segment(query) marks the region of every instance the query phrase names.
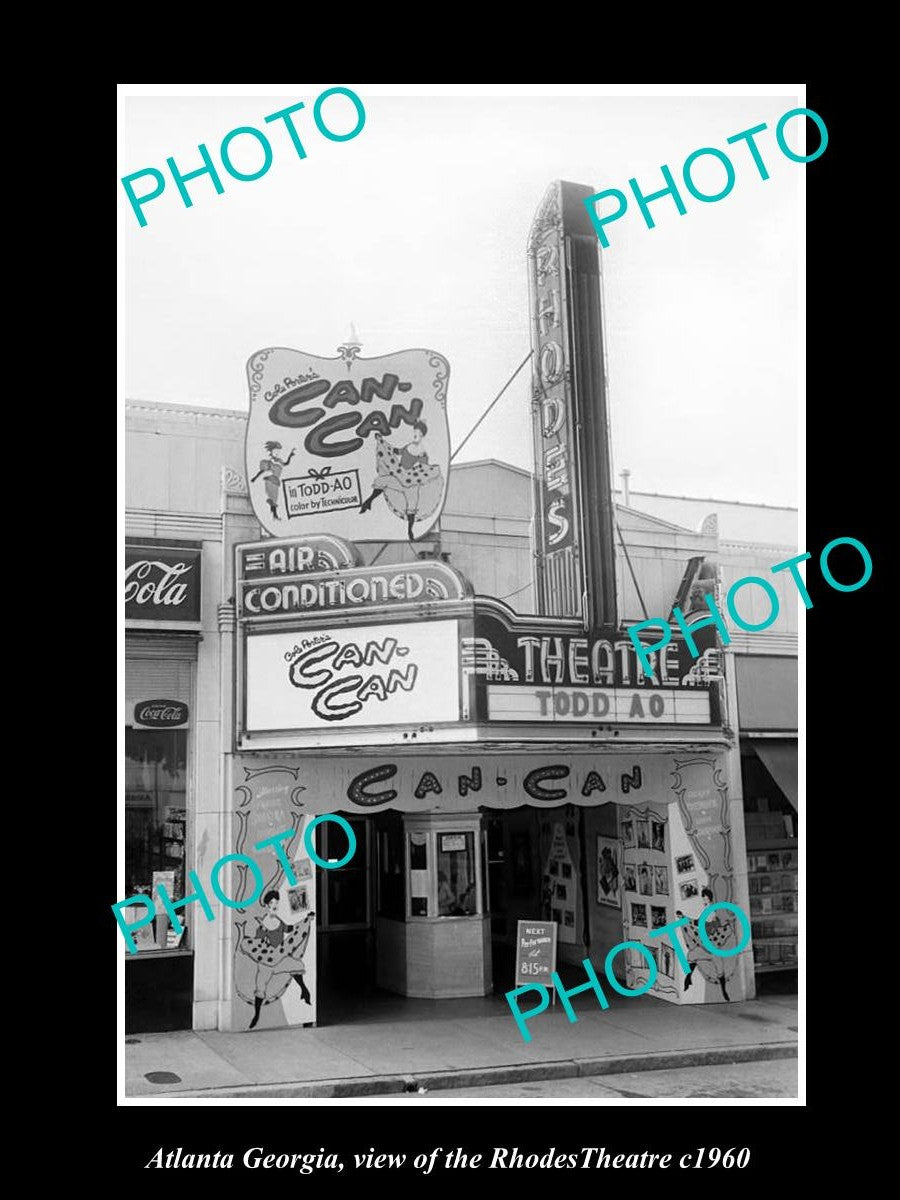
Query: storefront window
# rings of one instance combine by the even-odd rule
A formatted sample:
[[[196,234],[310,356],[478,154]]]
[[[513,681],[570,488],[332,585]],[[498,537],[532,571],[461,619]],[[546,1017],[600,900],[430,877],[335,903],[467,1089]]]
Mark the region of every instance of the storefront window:
[[[793,747],[793,761],[789,755],[785,766],[789,769],[779,781],[776,777],[781,760],[772,754],[781,748],[781,742],[758,744],[752,742],[742,744],[742,774],[750,911],[755,973],[798,969],[798,869],[796,791],[796,751]]]
[[[474,834],[470,832],[439,832],[437,836],[438,845],[437,864],[438,894],[438,912],[440,916],[465,916],[474,914],[476,910],[476,885],[474,843]]]
[[[144,894],[155,897],[160,882],[173,899],[183,898],[185,870],[187,730],[135,729],[125,727],[126,767],[125,840],[126,895]],[[185,944],[170,928],[167,915],[159,909],[156,920],[136,933],[135,938],[140,950],[166,949]],[[144,911],[140,906],[133,906],[136,913]]]

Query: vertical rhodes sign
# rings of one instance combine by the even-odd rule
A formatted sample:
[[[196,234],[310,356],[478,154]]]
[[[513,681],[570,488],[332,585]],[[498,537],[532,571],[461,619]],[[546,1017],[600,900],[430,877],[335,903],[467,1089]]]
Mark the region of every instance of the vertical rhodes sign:
[[[582,199],[595,193],[587,186],[558,181],[550,186],[533,222],[528,249],[533,351],[532,409],[535,452],[536,595],[540,614],[581,617],[589,628],[616,624],[615,562],[598,248]]]

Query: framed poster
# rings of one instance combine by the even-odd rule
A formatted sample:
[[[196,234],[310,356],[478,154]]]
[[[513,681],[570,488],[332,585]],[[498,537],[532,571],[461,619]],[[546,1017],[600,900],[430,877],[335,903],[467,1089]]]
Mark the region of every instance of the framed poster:
[[[647,927],[647,906],[643,903],[631,903],[631,924],[635,926]]]
[[[619,908],[621,904],[621,874],[620,870],[621,850],[618,839],[597,835],[597,903]]]

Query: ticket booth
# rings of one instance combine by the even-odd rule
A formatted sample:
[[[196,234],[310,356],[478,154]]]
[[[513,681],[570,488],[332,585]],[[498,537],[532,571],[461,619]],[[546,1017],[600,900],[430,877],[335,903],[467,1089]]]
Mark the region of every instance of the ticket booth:
[[[479,814],[403,814],[401,829],[404,857],[402,906],[394,916],[379,915],[376,925],[377,986],[403,995],[436,999],[488,994],[492,989],[490,919],[485,913],[481,818]]]

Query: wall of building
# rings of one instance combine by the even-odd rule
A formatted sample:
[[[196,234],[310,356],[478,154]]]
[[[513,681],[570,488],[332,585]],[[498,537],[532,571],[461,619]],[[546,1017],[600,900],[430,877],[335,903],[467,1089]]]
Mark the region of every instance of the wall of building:
[[[449,476],[447,499],[441,519],[439,534],[414,544],[396,543],[384,549],[381,543],[360,546],[367,561],[377,554],[379,561],[411,561],[420,553],[440,552],[448,557],[447,561],[471,582],[475,592],[501,599],[516,611],[526,613],[535,611],[531,526],[532,478],[529,473],[500,462],[489,460],[483,462],[454,464]]]
[[[156,511],[167,514],[220,514],[222,468],[226,468],[244,477],[244,448],[245,414],[231,410],[199,409],[171,405],[130,403],[126,407],[125,438],[125,475],[126,511]]]
[[[244,413],[135,402],[126,409],[126,536],[189,540],[202,543],[203,597],[202,640],[198,649],[192,785],[194,804],[192,860],[187,865],[205,879],[212,865],[233,843],[230,809],[224,798],[231,795],[231,736],[230,715],[233,692],[233,609],[230,604],[232,544],[262,536],[245,494]],[[631,565],[618,545],[617,576],[621,619],[668,615],[689,559],[701,556],[719,564],[724,588],[744,574],[767,574],[770,566],[796,553],[796,542],[779,542],[772,532],[787,537],[797,513],[720,502],[654,497],[655,513],[641,512],[642,494],[631,493],[629,507],[619,505],[617,517]],[[422,544],[362,545],[365,560],[408,561],[420,553],[442,552],[471,581],[477,593],[496,596],[520,612],[533,611],[530,474],[492,460],[454,465],[439,538]],[[218,1028],[231,998],[222,991],[222,956],[229,951],[225,926],[192,917],[195,960],[194,1028]],[[735,628],[732,648],[745,653],[796,654],[798,607],[795,588],[787,575],[773,580],[783,607],[776,629],[747,635]],[[612,805],[586,813],[588,915],[594,945],[614,942],[618,937],[614,910],[597,904],[595,836],[608,833]],[[741,612],[751,621],[762,620],[758,588],[742,593]],[[731,804],[734,815],[741,813],[739,764],[732,772]],[[737,697],[729,686],[729,725],[737,729]],[[692,519],[702,508],[704,516],[690,527],[672,519],[672,514]],[[734,822],[736,860],[744,847]],[[715,514],[719,513],[730,540],[722,540]]]

